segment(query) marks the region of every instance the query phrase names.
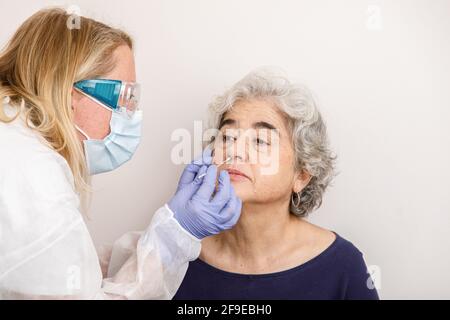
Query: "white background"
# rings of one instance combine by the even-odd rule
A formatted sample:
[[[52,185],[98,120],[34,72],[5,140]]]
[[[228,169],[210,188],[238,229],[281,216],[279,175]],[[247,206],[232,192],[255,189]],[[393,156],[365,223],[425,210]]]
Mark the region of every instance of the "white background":
[[[10,1],[0,0],[1,21],[0,42],[3,46],[21,22],[37,10],[50,5],[79,5],[82,14],[125,29],[133,35],[137,43],[136,52],[139,81],[143,84],[144,133],[141,146],[132,162],[113,172],[94,178],[95,191],[88,224],[96,244],[109,243],[126,231],[144,229],[155,210],[166,202],[173,192],[182,168],[171,163],[170,150],[177,143],[170,141],[171,133],[179,127],[193,131],[193,121],[204,119],[208,101],[254,68],[267,65],[283,67],[293,81],[307,84],[315,94],[327,123],[332,145],[339,157],[338,165],[340,173],[325,198],[323,206],[311,216],[311,221],[335,231],[352,242],[364,253],[368,265],[378,265],[381,270],[381,297],[385,299],[404,298],[450,298],[450,200],[448,183],[450,179],[450,0],[403,0],[381,1],[351,0],[333,1],[191,0],[111,1]]]

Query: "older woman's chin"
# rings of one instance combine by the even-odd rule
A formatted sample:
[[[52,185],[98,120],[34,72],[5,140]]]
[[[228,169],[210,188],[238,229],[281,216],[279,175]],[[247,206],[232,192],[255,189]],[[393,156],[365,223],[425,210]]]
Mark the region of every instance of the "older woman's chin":
[[[233,182],[232,183],[233,187],[237,196],[241,199],[243,203],[253,198],[255,193],[253,189],[250,187],[239,183]]]

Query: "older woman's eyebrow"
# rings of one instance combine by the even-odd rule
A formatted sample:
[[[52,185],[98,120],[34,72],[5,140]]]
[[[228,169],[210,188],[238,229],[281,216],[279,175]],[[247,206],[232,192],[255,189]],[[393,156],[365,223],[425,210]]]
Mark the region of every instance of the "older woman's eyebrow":
[[[274,130],[278,131],[276,127],[271,124],[264,121],[260,121],[255,123],[251,126],[255,129],[265,129]]]
[[[253,122],[252,128],[255,129],[262,129],[275,130],[279,135],[279,130],[273,125],[267,122],[263,121],[259,121],[254,123]],[[226,120],[222,120],[219,126],[219,130],[223,127],[227,125],[236,125],[237,123],[237,121],[232,119],[224,119]]]
[[[235,120],[231,119],[226,119],[221,121],[218,129],[220,130],[223,126],[228,125],[235,125],[237,122]]]

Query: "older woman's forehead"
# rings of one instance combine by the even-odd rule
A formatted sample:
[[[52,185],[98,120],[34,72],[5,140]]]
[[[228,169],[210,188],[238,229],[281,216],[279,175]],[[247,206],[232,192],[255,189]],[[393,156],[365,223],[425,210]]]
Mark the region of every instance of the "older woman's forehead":
[[[252,100],[248,101],[240,101],[235,104],[232,109],[226,112],[223,117],[221,122],[232,120],[235,122],[230,126],[251,128],[256,124],[262,122],[269,123],[279,130],[287,129],[286,128],[285,118],[279,108],[273,103],[263,100]]]

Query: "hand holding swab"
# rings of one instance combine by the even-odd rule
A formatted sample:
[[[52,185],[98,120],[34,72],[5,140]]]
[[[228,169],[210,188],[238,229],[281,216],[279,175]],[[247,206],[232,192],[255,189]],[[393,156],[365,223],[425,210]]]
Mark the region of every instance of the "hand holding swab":
[[[227,163],[231,161],[229,160],[232,160],[232,157],[228,157],[226,160],[221,163],[222,164],[217,165],[217,169],[218,168]],[[198,177],[200,179],[204,177],[205,175],[206,177],[206,173],[202,174]]]

